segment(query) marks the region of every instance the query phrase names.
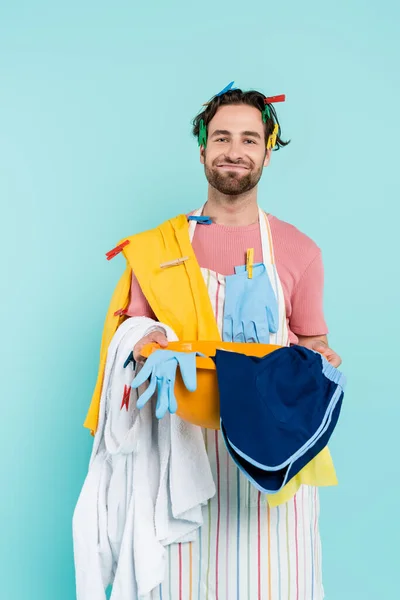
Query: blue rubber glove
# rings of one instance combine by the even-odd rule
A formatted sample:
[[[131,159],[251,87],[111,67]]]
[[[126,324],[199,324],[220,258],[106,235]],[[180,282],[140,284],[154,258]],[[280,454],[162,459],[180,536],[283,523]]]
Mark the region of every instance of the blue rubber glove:
[[[223,330],[223,341],[232,342],[261,343],[268,344],[270,340],[270,333],[278,332],[279,322],[278,304],[265,265],[259,262],[253,266],[253,277],[249,279],[245,266],[235,267],[235,275],[226,277],[226,285]]]
[[[176,412],[177,408],[177,403],[174,392],[174,388],[176,375],[176,370],[179,365],[183,381],[188,391],[195,391],[197,386],[196,367],[196,356],[205,356],[195,352],[191,353],[177,352],[170,350],[157,350],[149,356],[140,372],[134,379],[131,385],[132,389],[137,389],[141,385],[150,377],[150,382],[148,388],[139,397],[137,404],[138,409],[142,409],[157,390],[156,416],[159,420],[166,414],[167,410],[172,414]]]

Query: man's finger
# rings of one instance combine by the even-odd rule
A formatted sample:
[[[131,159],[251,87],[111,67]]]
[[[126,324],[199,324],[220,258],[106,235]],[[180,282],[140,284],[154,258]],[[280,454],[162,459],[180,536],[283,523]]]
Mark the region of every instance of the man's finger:
[[[168,340],[164,333],[156,331],[145,336],[142,340],[137,343],[134,349],[134,357],[137,362],[144,362],[146,358],[140,353],[146,345],[153,343],[157,343],[160,347],[164,348],[168,346]]]
[[[168,345],[168,340],[166,336],[162,333],[160,332],[156,332],[158,333],[154,333],[153,340],[150,341],[153,341],[159,344],[160,346],[165,347]]]

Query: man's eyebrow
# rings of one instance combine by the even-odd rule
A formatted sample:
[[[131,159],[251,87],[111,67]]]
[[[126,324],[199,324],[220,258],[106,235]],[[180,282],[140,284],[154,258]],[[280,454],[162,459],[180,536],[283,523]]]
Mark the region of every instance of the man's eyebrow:
[[[261,139],[261,137],[259,133],[254,131],[245,131],[241,133],[243,134],[242,135],[251,137],[255,137],[256,138]]]
[[[211,137],[212,137],[219,135],[229,135],[232,133],[227,130],[223,130],[219,129],[221,130],[216,130],[212,133]]]
[[[261,137],[259,133],[254,131],[245,131],[241,132],[242,137],[243,136],[253,137],[256,138],[261,139]],[[211,137],[214,137],[220,135],[231,135],[231,132],[227,130],[215,130],[211,135]]]

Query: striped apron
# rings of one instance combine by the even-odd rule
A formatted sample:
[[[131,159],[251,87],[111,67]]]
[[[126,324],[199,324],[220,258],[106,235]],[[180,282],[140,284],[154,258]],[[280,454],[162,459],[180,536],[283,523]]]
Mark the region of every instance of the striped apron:
[[[253,487],[231,460],[223,442],[220,431],[204,430],[205,443],[217,491],[215,497],[203,508],[204,525],[198,530],[196,542],[168,546],[165,580],[150,596],[151,600],[320,600],[324,598],[321,569],[321,547],[318,522],[319,518],[319,497],[317,488],[302,485],[295,496],[285,504],[274,507],[269,507],[265,496]],[[289,345],[289,340],[283,291],[275,265],[271,234],[267,216],[260,210],[260,225],[264,263],[278,300],[280,320],[280,326],[277,334],[271,334],[270,344]],[[225,289],[225,277],[207,269],[202,270],[218,326],[222,333]],[[193,220],[190,225],[190,234],[192,240],[196,224]],[[193,215],[198,216],[202,214],[201,209]]]

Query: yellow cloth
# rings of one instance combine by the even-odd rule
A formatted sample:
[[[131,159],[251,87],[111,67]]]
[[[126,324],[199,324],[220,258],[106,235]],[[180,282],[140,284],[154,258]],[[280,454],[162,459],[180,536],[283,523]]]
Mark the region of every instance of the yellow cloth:
[[[122,250],[127,262],[127,266],[114,291],[105,320],[101,344],[99,370],[94,392],[84,425],[94,433],[97,428],[102,387],[108,348],[114,334],[126,316],[114,316],[115,312],[128,306],[129,300],[132,270],[137,278],[140,286],[158,320],[172,328],[180,340],[189,340],[220,341],[221,339],[205,283],[190,241],[187,217],[182,214],[155,228],[124,239],[130,242]],[[336,485],[337,480],[332,460],[327,446],[292,479],[279,493],[268,496],[269,505],[273,506],[284,503],[291,498],[302,484],[321,486]],[[163,269],[159,265],[183,257],[188,259],[178,266]]]

